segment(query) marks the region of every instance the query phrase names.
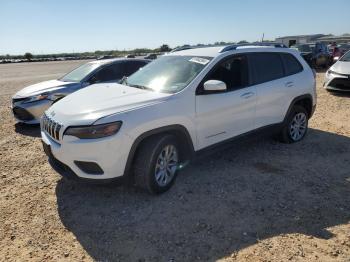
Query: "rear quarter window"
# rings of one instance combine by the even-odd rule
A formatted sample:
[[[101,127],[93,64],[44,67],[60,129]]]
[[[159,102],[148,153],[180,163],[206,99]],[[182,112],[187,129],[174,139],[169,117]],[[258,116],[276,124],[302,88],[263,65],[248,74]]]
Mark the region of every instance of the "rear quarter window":
[[[293,55],[284,53],[285,54],[281,54],[282,59],[284,64],[286,76],[296,74],[303,71],[303,68],[299,61]]]
[[[281,57],[279,53],[255,53],[249,55],[249,60],[252,67],[253,77],[253,84],[258,84],[270,81],[284,77],[284,69]]]

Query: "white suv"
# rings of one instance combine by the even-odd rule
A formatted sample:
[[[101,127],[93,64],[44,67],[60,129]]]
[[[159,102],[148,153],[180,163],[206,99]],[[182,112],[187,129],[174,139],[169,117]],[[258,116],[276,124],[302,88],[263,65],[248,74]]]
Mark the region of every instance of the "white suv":
[[[135,184],[153,193],[160,193],[169,189],[175,180],[177,172],[196,152],[213,145],[255,131],[271,127],[273,133],[278,132],[281,140],[288,143],[300,141],[305,136],[308,126],[308,120],[313,114],[316,104],[315,78],[313,72],[297,51],[285,48],[234,46],[212,47],[192,49],[170,53],[154,61],[132,75],[121,84],[97,84],[74,93],[58,102],[47,110],[41,121],[41,132],[44,148],[53,166],[57,168],[62,175],[83,180],[108,181],[120,178],[132,178]]]

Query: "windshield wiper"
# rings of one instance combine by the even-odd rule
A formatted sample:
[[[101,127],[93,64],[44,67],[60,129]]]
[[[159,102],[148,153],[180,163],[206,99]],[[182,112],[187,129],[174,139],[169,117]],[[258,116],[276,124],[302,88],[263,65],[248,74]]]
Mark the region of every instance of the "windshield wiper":
[[[147,90],[152,90],[154,89],[145,86],[133,84],[127,84],[126,82],[124,83],[131,87],[142,89],[144,90],[149,89]]]
[[[145,89],[152,90],[154,89],[141,85],[133,84],[128,83],[127,81],[128,77],[124,76],[120,81],[120,84],[126,85],[132,87],[147,90]]]

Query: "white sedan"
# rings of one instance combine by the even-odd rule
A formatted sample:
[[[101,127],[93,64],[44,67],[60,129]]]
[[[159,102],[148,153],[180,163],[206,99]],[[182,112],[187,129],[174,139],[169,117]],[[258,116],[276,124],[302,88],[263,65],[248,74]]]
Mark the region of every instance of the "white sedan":
[[[326,73],[324,86],[327,90],[332,91],[350,91],[350,51],[349,51],[343,56],[331,67],[329,69]]]

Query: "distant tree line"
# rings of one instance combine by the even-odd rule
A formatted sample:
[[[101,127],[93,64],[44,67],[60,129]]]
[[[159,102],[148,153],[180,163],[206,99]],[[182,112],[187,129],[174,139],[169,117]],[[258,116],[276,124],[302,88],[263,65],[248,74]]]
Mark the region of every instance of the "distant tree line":
[[[37,59],[62,58],[71,58],[80,59],[88,57],[92,58],[93,57],[108,56],[119,57],[127,55],[127,54],[140,55],[151,53],[163,53],[168,52],[172,50],[167,44],[163,44],[158,48],[154,49],[144,48],[139,48],[131,50],[108,50],[100,51],[102,50],[97,50],[93,52],[88,52],[76,53],[78,52],[70,53],[46,54],[37,54],[35,55],[28,52],[23,55],[0,55],[0,60],[9,59],[24,59],[30,61]],[[206,46],[219,45],[223,45],[236,44],[233,42],[216,42],[213,44],[205,44],[199,43],[194,46]],[[241,44],[248,43],[248,41],[243,40],[236,43]],[[176,48],[185,46],[189,46],[188,45],[178,46],[173,48]]]
[[[131,50],[97,50],[93,52],[84,52],[80,53],[76,52],[72,53],[68,53],[46,54],[37,54],[35,55],[28,52],[23,55],[0,55],[0,59],[25,59],[29,61],[34,59],[57,58],[59,57],[64,58],[70,57],[73,58],[92,57],[107,56],[113,56],[117,57],[124,56],[128,54],[140,55],[144,54],[153,53],[161,53],[168,52],[172,50],[167,44],[163,44],[158,48],[154,49],[144,48],[139,48]]]

